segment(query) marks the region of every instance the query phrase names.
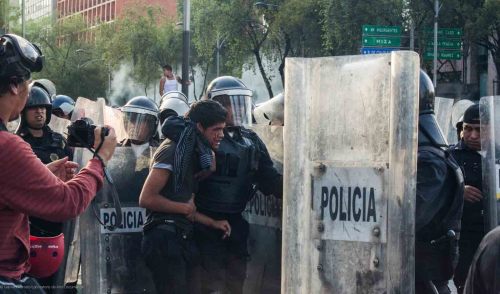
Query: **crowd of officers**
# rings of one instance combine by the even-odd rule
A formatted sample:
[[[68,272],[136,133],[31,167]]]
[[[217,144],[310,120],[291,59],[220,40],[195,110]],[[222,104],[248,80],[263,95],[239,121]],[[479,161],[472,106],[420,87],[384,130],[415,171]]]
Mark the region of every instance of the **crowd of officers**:
[[[242,215],[247,203],[258,189],[266,194],[282,197],[283,180],[281,175],[275,168],[266,147],[257,134],[245,127],[251,118],[247,116],[251,107],[252,92],[239,79],[232,77],[220,77],[209,83],[205,100],[189,105],[186,96],[176,90],[163,94],[159,107],[149,98],[142,96],[132,98],[121,109],[127,138],[116,145],[131,147],[138,156],[148,147],[157,147],[137,203],[147,209],[147,220],[143,229],[142,254],[151,273],[157,293],[242,293],[247,265],[249,225]],[[483,206],[479,106],[474,105],[467,109],[459,125],[459,143],[449,147],[434,118],[434,89],[428,76],[421,71],[420,80],[420,116],[419,120],[415,250],[416,274],[416,293],[449,293],[448,284],[452,277],[459,293],[498,293],[498,271],[483,271],[475,253],[478,248],[488,251],[488,246],[479,246],[485,234]],[[73,149],[66,145],[65,137],[48,127],[52,115],[70,120],[76,103],[70,96],[56,95],[54,86],[49,80],[37,80],[30,86],[27,101],[20,112],[21,122],[15,133],[32,147],[34,154],[45,164],[73,159]],[[30,81],[30,72],[42,70],[37,64],[42,56],[40,50],[27,41],[15,35],[5,35],[0,42],[0,76],[3,91],[20,98],[17,88]],[[29,216],[30,235],[54,237],[63,233],[63,223],[35,212],[21,211]],[[37,281],[26,281],[24,271],[6,275],[6,257],[0,254],[0,285],[16,285],[18,293],[43,293],[43,290],[32,287]],[[39,280],[48,293],[54,284],[54,275]],[[3,123],[16,118],[15,109],[2,118]],[[8,201],[0,198],[0,209],[6,209]],[[109,150],[105,155],[95,157],[109,159],[114,150]],[[27,259],[17,256],[19,264],[27,263]],[[96,188],[103,183],[100,174]],[[494,235],[490,242],[500,242]],[[23,285],[32,285],[24,290]],[[69,185],[61,181],[58,185]],[[101,160],[103,169],[106,161]]]

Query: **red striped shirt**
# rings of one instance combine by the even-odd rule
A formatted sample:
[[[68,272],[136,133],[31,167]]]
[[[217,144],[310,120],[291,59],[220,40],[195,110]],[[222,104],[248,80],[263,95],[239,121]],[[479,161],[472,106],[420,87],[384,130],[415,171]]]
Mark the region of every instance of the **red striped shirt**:
[[[16,279],[29,270],[29,234],[28,215],[56,222],[61,222],[75,217],[83,212],[102,185],[104,176],[102,167],[97,159],[92,160],[70,181],[64,182],[52,174],[31,150],[30,145],[17,136],[4,131],[0,131],[0,276]]]

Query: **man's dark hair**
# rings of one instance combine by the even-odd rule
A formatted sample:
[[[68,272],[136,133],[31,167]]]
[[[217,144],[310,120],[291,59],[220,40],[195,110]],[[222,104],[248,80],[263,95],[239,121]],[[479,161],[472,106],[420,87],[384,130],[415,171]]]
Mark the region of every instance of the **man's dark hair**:
[[[167,64],[166,64],[162,66],[163,70],[167,70],[172,71],[172,69],[171,65]]]
[[[227,110],[218,102],[210,100],[202,100],[192,104],[189,111],[184,115],[192,121],[201,124],[203,128],[207,128],[219,123],[226,122]]]

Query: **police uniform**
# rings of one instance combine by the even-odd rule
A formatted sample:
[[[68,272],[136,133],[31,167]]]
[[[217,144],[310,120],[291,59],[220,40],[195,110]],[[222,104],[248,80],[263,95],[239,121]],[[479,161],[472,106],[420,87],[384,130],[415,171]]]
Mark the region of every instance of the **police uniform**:
[[[249,225],[241,214],[257,188],[265,194],[273,194],[278,197],[282,197],[282,177],[274,167],[265,145],[255,133],[242,127],[234,127],[224,129],[224,137],[216,153],[216,172],[200,183],[199,190],[195,198],[196,208],[202,213],[216,220],[226,219],[231,226],[231,234],[227,239],[222,239],[222,232],[200,224],[195,224],[195,236],[202,258],[202,264],[206,271],[202,277],[205,291],[228,291],[232,293],[241,293],[246,275],[246,263],[249,256],[247,245],[249,230]]]
[[[17,133],[28,143],[30,144],[34,152],[41,161],[45,164],[47,164],[51,162],[68,156],[70,161],[72,160],[73,152],[67,145],[64,137],[60,134],[51,130],[47,125],[43,129],[43,137],[33,137],[26,127]]]
[[[468,271],[475,252],[485,234],[484,211],[484,200],[472,203],[464,200],[461,237],[459,243],[460,251],[460,256],[455,275],[454,280],[458,288],[464,286]],[[464,174],[465,185],[470,185],[482,191],[482,157],[477,151],[470,149],[462,139],[460,142],[450,148],[451,153],[462,169]]]
[[[438,125],[433,112],[434,104],[434,88],[430,79],[422,70],[420,76],[419,121],[417,171],[417,183],[415,225],[415,293],[419,294],[436,293],[451,293],[447,285],[453,274],[458,258],[458,241],[460,234],[460,222],[462,214],[463,200],[463,175],[458,165],[451,155],[444,148],[447,143]]]

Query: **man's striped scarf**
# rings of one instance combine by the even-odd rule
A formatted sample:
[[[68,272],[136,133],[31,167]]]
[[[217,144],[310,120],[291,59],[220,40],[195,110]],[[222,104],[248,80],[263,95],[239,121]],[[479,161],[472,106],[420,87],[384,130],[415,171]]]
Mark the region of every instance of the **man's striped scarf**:
[[[164,125],[166,124],[172,124],[172,129],[181,130],[180,137],[178,133],[174,136],[168,136],[166,137],[176,142],[177,144],[174,156],[173,172],[174,176],[174,191],[177,192],[181,189],[184,178],[185,178],[188,165],[192,163],[192,156],[197,152],[199,156],[199,161],[201,170],[210,169],[212,161],[212,151],[208,142],[199,132],[196,127],[196,124],[188,119],[181,117],[169,117],[162,128],[169,127]],[[184,129],[182,130],[180,124],[183,124]]]

